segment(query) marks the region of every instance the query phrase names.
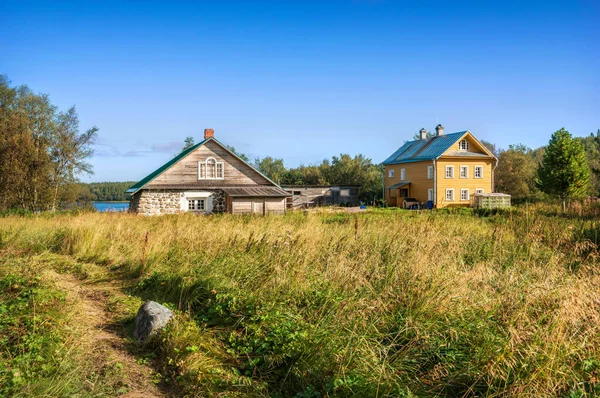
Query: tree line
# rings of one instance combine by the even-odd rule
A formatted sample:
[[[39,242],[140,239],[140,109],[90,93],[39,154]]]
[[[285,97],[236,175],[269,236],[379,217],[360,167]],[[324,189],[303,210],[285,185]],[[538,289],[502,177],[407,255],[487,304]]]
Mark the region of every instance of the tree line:
[[[129,200],[129,196],[124,192],[136,183],[135,181],[127,181],[125,182],[98,182],[83,184],[85,183],[80,184],[79,202],[102,201],[125,201]]]
[[[507,193],[517,199],[542,199],[547,195],[559,198],[564,202],[569,199],[586,196],[600,196],[600,130],[585,137],[573,137],[566,129],[560,129],[553,134],[547,146],[532,149],[522,144],[510,145],[508,149],[502,150],[495,154],[498,158],[499,162],[495,172],[495,185],[496,191]]]
[[[78,178],[83,174],[92,174],[92,167],[87,161],[93,152],[93,147],[98,129],[94,126],[80,133],[79,120],[75,107],[62,111],[52,104],[47,95],[35,93],[25,85],[14,87],[6,76],[0,75],[0,210],[19,208],[32,211],[53,210],[69,206],[77,200],[79,193]]]

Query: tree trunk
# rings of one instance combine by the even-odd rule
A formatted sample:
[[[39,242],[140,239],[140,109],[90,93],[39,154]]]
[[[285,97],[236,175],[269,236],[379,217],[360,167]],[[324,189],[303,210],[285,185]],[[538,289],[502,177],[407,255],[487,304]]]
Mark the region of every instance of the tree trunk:
[[[566,213],[566,200],[564,197],[562,200],[562,207],[563,213]]]

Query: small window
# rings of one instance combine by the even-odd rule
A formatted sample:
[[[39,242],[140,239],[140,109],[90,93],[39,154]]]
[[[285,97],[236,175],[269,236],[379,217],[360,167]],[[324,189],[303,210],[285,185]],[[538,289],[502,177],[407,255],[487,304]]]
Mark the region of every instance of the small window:
[[[428,166],[427,174],[427,178],[430,179],[434,178],[433,177],[433,166]]]
[[[484,194],[484,189],[480,188],[478,188],[475,190],[476,194]]]
[[[446,170],[445,175],[446,178],[454,178],[454,166],[446,166]]]
[[[469,190],[467,189],[461,189],[460,193],[461,195],[460,200],[463,201],[468,201],[469,199]]]
[[[446,189],[446,200],[449,201],[454,201],[454,189]]]
[[[483,178],[483,166],[475,166],[474,169],[474,177],[477,178]]]
[[[188,211],[201,211],[205,210],[205,199],[188,199]]]
[[[405,169],[401,169],[401,176],[400,178],[403,182],[406,178],[406,173]]]
[[[350,189],[341,189],[340,192],[340,196],[350,196]]]
[[[302,192],[301,194],[301,191],[294,191],[292,192],[294,196],[301,196]]]
[[[464,139],[459,142],[459,150],[464,151],[468,151],[469,147],[469,144],[467,140]]]
[[[390,178],[394,178],[395,174],[395,170],[391,169],[388,172],[388,177]]]
[[[460,178],[468,178],[468,166],[460,166]]]
[[[428,189],[428,201],[433,201],[433,189]]]

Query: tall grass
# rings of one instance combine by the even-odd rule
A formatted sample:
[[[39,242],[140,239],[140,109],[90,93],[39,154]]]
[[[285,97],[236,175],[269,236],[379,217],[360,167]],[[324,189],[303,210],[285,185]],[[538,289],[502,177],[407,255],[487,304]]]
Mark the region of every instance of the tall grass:
[[[600,369],[600,279],[598,274],[597,229],[594,219],[555,217],[533,205],[502,213],[480,216],[469,211],[409,212],[389,210],[358,214],[292,213],[282,217],[221,216],[199,217],[189,215],[146,218],[123,214],[93,214],[30,218],[8,217],[0,220],[0,245],[40,252],[49,251],[108,266],[118,278],[131,278],[134,294],[178,307],[183,315],[163,335],[159,348],[167,370],[187,392],[296,396],[403,396],[420,395],[455,396],[584,396],[597,394]]]

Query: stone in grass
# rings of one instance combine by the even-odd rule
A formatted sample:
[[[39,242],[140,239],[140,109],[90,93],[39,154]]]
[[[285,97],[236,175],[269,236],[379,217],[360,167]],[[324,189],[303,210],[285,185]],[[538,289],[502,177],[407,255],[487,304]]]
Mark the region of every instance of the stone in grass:
[[[140,308],[136,316],[135,324],[133,333],[138,343],[144,342],[159,330],[166,326],[168,322],[173,316],[173,312],[166,307],[153,301],[146,301]]]

